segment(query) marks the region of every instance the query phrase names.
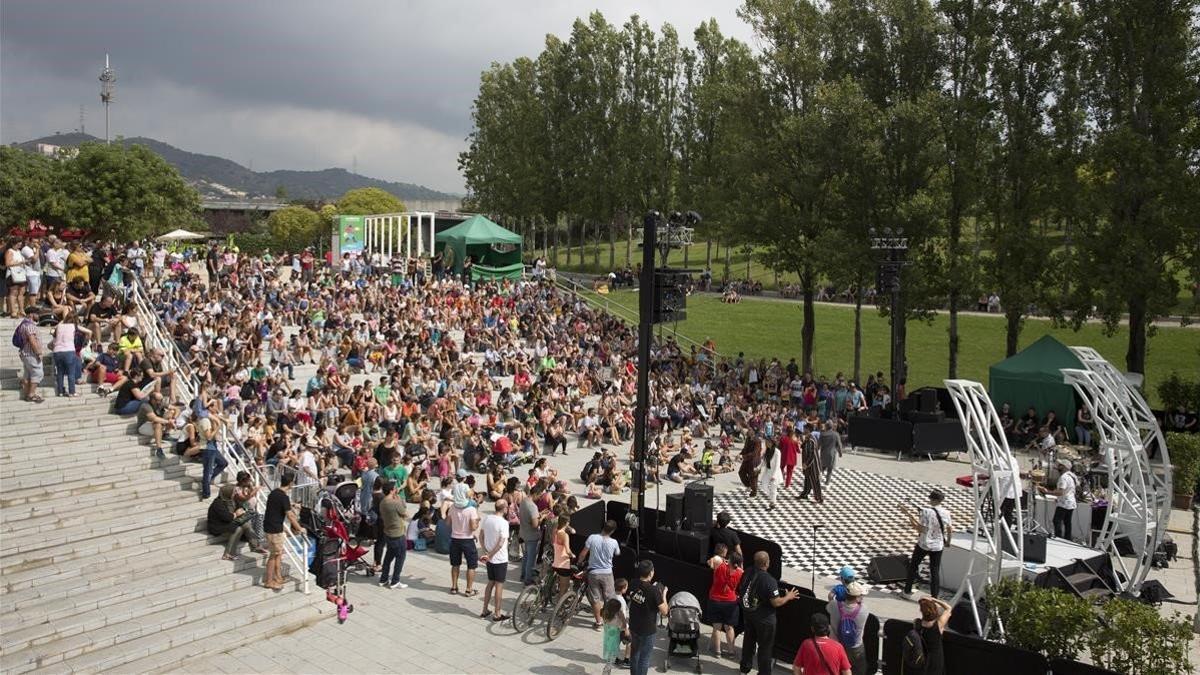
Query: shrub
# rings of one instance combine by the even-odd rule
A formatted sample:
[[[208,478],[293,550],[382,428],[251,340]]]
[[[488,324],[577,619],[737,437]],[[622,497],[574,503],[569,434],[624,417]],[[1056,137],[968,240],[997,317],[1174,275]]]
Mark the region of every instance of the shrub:
[[[1031,651],[1039,652],[1050,659],[1058,658],[1074,660],[1085,648],[1087,635],[1095,630],[1097,623],[1091,604],[1077,596],[1057,589],[1040,588],[1026,582],[1006,579],[988,588],[987,599],[993,619],[993,638],[998,638],[997,619],[1004,629],[1002,640],[1005,644]]]
[[[1170,618],[1163,618],[1155,608],[1134,600],[1124,599],[1112,599],[1104,604],[1102,612],[1104,619],[1088,638],[1093,664],[1129,675],[1171,675],[1195,672],[1189,657],[1193,637],[1191,622],[1177,612]]]
[[[1170,460],[1174,468],[1172,475],[1175,495],[1192,495],[1195,489],[1196,483],[1200,475],[1200,434],[1170,432],[1165,435]]]

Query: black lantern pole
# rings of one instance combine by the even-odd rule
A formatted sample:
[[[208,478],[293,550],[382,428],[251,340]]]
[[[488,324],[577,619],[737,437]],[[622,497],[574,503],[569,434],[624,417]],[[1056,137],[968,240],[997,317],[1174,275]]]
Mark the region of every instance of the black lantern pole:
[[[894,231],[889,226],[881,229],[870,228],[869,233],[872,249],[881,253],[880,268],[880,291],[887,291],[890,295],[891,351],[890,378],[892,405],[898,406],[898,388],[902,380],[906,378],[906,356],[905,339],[903,330],[904,312],[901,289],[901,270],[907,264],[906,255],[908,248],[908,239],[904,235],[902,227]]]

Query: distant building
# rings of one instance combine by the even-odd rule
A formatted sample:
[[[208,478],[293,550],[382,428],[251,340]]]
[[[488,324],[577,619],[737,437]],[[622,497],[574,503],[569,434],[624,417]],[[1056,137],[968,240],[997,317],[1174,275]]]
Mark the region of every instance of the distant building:
[[[64,156],[69,157],[75,157],[78,153],[78,147],[66,147],[58,145],[45,143],[37,143],[35,147],[35,152],[51,158],[59,158]]]

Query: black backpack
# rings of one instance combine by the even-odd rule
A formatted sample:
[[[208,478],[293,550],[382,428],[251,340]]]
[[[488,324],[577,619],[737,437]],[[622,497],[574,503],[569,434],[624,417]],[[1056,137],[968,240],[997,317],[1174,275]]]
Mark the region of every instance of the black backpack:
[[[747,575],[743,578],[742,585],[739,595],[739,604],[744,612],[753,612],[757,610],[759,601],[758,595],[756,591],[756,585],[757,576],[760,572],[756,570],[751,574]]]
[[[902,673],[923,673],[926,665],[926,652],[920,623],[917,619],[910,630],[905,634],[902,645]]]

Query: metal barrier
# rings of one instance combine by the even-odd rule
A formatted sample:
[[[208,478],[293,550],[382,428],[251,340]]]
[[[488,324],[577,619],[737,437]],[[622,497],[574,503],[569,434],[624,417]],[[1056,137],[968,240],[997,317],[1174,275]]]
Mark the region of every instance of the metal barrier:
[[[192,401],[202,395],[201,387],[178,345],[169,333],[163,320],[152,307],[141,279],[136,278],[130,289],[139,321],[145,328],[144,344],[150,348],[163,349],[167,366],[174,376],[176,399],[182,395],[184,405],[190,406]],[[221,424],[217,445],[230,470],[247,473],[255,486],[267,488],[256,491],[254,507],[260,514],[265,513],[268,492],[278,486],[278,480],[272,483],[263,467],[256,464],[253,458],[226,424]],[[307,535],[290,533],[285,526],[285,556],[295,567],[302,583],[302,590],[306,595],[311,591],[307,562],[309,543]],[[300,497],[299,503],[310,507],[314,504],[319,487],[315,482],[300,484],[299,479],[293,487],[293,494],[298,488]],[[311,503],[305,504],[306,497]]]

